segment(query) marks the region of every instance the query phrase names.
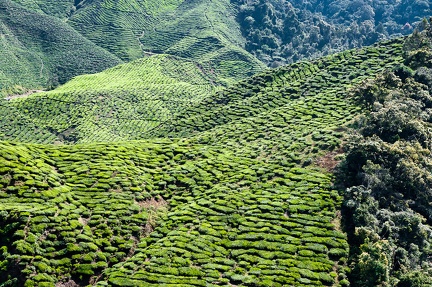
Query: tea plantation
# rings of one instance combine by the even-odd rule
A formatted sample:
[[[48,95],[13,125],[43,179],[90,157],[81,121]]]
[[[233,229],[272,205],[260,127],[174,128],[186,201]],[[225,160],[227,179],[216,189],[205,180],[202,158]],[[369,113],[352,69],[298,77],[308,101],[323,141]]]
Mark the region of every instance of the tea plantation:
[[[167,55],[153,56],[115,67],[98,74],[81,76],[50,92],[33,94],[28,97],[0,101],[0,106],[3,110],[0,138],[14,141],[44,143],[65,142],[73,143],[130,140],[164,136],[184,136],[194,131],[202,131],[238,120],[235,125],[228,125],[226,130],[204,134],[200,138],[212,136],[205,141],[224,142],[218,135],[223,134],[235,144],[239,140],[246,141],[249,135],[253,137],[257,135],[256,128],[266,130],[268,128],[258,122],[278,115],[284,117],[293,104],[303,115],[293,115],[292,129],[301,130],[305,119],[316,117],[310,108],[318,102],[331,108],[322,108],[317,111],[331,122],[334,117],[345,117],[336,113],[326,113],[341,103],[340,99],[345,97],[348,89],[361,81],[402,61],[401,52],[402,40],[394,40],[386,43],[358,50],[352,50],[310,62],[302,62],[262,73],[215,93],[228,83],[232,83],[233,78],[225,78],[213,70],[211,66]],[[265,145],[267,150],[273,141],[264,137],[253,141],[258,145]],[[286,135],[292,142],[292,132],[283,131],[280,136]],[[347,117],[355,115],[348,108],[345,112]],[[304,131],[303,143],[310,131]],[[237,125],[250,130],[245,133]],[[334,141],[329,141],[333,147],[339,145]],[[281,119],[271,121],[275,126]],[[256,123],[248,127],[250,121]]]
[[[343,268],[348,247],[345,236],[335,228],[335,207],[341,199],[330,187],[330,176],[314,169],[303,169],[291,163],[281,166],[247,158],[228,155],[225,150],[182,141],[162,141],[80,145],[63,147],[2,143],[2,190],[1,194],[2,224],[2,280],[12,284],[30,286],[53,286],[57,282],[67,282],[71,280],[79,284],[106,284],[120,286],[159,284],[172,284],[195,285],[239,283],[260,285],[293,283],[311,285],[330,285],[346,272]]]
[[[404,39],[397,39],[374,46],[345,52],[308,62],[302,62],[264,72],[223,89],[224,82],[209,71],[207,66],[173,56],[159,55],[115,67],[98,74],[78,77],[53,91],[2,102],[3,126],[0,153],[0,286],[350,286],[350,240],[342,228],[341,206],[343,198],[333,185],[334,177],[331,173],[343,156],[341,146],[346,139],[346,131],[364,109],[354,91],[366,81],[387,70],[393,70],[404,62]],[[61,146],[61,141],[79,144]],[[13,111],[24,117],[13,117]]]
[[[244,41],[235,23],[235,11],[229,1],[120,1],[108,0],[80,1],[37,1],[17,0],[0,2],[0,29],[22,29],[20,17],[44,16],[33,23],[44,39],[41,46],[24,41],[26,33],[19,31],[20,40],[40,53],[54,49],[45,38],[76,34],[50,33],[41,28],[65,22],[101,47],[91,60],[79,49],[64,54],[71,56],[69,65],[63,56],[48,58],[65,68],[67,78],[77,75],[67,66],[78,63],[78,73],[86,71],[88,63],[98,73],[81,75],[50,91],[27,91],[38,88],[33,67],[29,65],[29,80],[0,100],[0,287],[17,286],[75,287],[80,286],[369,286],[427,287],[432,277],[431,147],[432,97],[432,29],[430,25],[410,36],[270,70],[243,49]],[[70,41],[83,49],[93,42],[71,36]],[[39,78],[50,80],[43,68]]]
[[[34,90],[50,90],[78,75],[98,72],[121,63],[159,54],[167,54],[193,62],[198,62],[226,84],[252,75],[264,69],[265,65],[243,49],[244,43],[239,26],[235,19],[235,11],[229,1],[221,0],[209,2],[205,1],[189,3],[174,0],[160,1],[116,1],[108,0],[86,1],[51,1],[5,0],[0,3],[0,42],[2,46],[0,54],[0,93],[1,97],[23,95]]]

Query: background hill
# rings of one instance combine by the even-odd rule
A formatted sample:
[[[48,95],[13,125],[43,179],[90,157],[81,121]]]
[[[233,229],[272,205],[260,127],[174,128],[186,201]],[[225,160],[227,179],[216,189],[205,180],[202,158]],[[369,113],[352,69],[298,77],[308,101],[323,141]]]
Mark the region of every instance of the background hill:
[[[239,80],[251,75],[263,69],[265,65],[243,49],[244,41],[238,24],[235,19],[235,10],[229,2],[222,0],[209,2],[205,1],[182,2],[178,1],[115,1],[107,0],[85,1],[77,3],[73,1],[16,1],[31,11],[33,16],[54,21],[50,16],[58,17],[61,21],[55,20],[57,24],[62,23],[58,28],[52,24],[46,34],[55,39],[65,39],[66,32],[61,27],[69,25],[87,39],[86,41],[72,41],[65,49],[70,48],[69,63],[62,62],[58,57],[65,56],[65,51],[57,57],[55,53],[47,61],[57,63],[64,70],[58,71],[53,71],[49,84],[55,86],[76,75],[100,71],[96,64],[93,68],[80,67],[81,70],[74,71],[73,65],[77,65],[83,61],[93,61],[94,65],[99,61],[92,58],[92,53],[103,50],[95,46],[99,46],[126,62],[155,54],[167,54],[197,62],[212,69],[223,79],[230,79]],[[35,21],[27,23],[25,18],[20,18],[21,8],[14,3],[15,10],[8,11],[12,18],[24,25],[33,27]],[[58,50],[58,43],[49,39],[42,39],[46,53]],[[92,41],[94,49],[86,53],[82,47],[72,49],[71,43],[78,42],[90,43],[88,40]],[[19,33],[22,37],[33,43],[39,41],[36,34],[35,40],[31,34]],[[35,68],[26,72],[29,76],[24,79],[31,79],[40,77]],[[18,64],[27,67],[29,62],[37,62],[33,59]],[[113,66],[112,62],[106,59],[104,68]],[[76,59],[72,57],[76,53],[82,54],[82,59]],[[23,80],[23,87],[28,84]],[[46,87],[42,81],[41,87]],[[16,12],[18,17],[13,17]],[[9,66],[4,66],[6,71]]]
[[[314,58],[339,51],[372,44],[378,41],[397,36],[410,34],[422,20],[430,15],[430,3],[426,1],[306,1],[262,0],[258,1],[226,0],[209,1],[205,0],[189,1],[172,0],[162,1],[115,1],[109,0],[77,1],[64,0],[60,1],[14,0],[32,10],[60,18],[88,39],[126,61],[133,60],[152,53],[174,55],[212,65],[214,69],[225,73],[225,76],[235,76],[239,79],[249,76],[263,68],[256,58],[273,67],[307,58]]]
[[[82,36],[62,21],[55,18],[30,11],[8,0],[0,1],[0,41],[1,45],[0,54],[0,94],[4,96],[8,94],[25,93],[27,89],[45,88],[63,83],[75,76],[80,74],[96,72],[121,63],[119,59]]]
[[[84,1],[77,3],[70,1],[59,1],[59,5],[52,1],[16,1],[27,7],[66,19],[67,23],[93,42],[111,52],[126,61],[134,60],[148,54],[161,53],[174,55],[202,62],[211,63],[215,69],[224,71],[228,74],[242,76],[251,75],[262,66],[254,57],[244,51],[244,40],[241,34],[239,25],[235,19],[236,11],[229,1],[225,0],[207,1],[203,0],[193,1],[170,0],[166,1],[120,1],[104,0]],[[65,9],[68,3],[70,10]]]

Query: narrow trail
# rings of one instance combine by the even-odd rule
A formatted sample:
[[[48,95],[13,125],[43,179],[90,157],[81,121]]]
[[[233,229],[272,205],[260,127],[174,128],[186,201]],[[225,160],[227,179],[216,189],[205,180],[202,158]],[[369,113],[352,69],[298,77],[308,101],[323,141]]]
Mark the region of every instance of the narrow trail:
[[[44,92],[43,90],[31,90],[23,94],[13,95],[11,95],[4,98],[7,100],[11,100],[19,98],[24,98],[29,96],[35,93]]]
[[[39,59],[41,63],[41,67],[39,73],[39,77],[42,78],[43,78],[44,63],[42,58],[38,55],[36,55]]]
[[[137,38],[138,43],[141,50],[144,51],[143,49],[143,45],[140,40],[140,39],[144,37],[145,33],[145,31],[142,31],[142,34],[139,36]]]

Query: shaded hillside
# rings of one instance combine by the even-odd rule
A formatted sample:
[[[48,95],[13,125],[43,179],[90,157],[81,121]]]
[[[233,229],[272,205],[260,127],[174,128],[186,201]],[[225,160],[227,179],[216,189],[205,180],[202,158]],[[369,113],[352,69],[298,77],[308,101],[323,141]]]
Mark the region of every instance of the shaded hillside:
[[[142,141],[58,146],[0,142],[0,234],[2,248],[0,278],[12,286],[54,286],[60,282],[72,286],[155,286],[176,284],[182,286],[349,286],[349,239],[341,230],[341,197],[333,187],[331,172],[342,158],[340,146],[346,139],[347,128],[363,111],[356,97],[350,96],[357,86],[388,69],[394,69],[404,62],[403,38],[371,47],[348,51],[310,62],[303,62],[264,72],[177,111],[175,117],[144,135],[152,139]],[[137,63],[114,68],[98,75],[79,77],[64,86],[78,90],[90,88],[96,80],[108,85],[102,76],[132,72]],[[149,60],[158,61],[162,67],[164,57],[160,56],[140,61],[144,65]],[[198,73],[193,83],[202,83],[209,79]],[[193,65],[179,60],[189,71]],[[114,88],[122,81],[114,81],[110,88]]]
[[[42,13],[49,15],[54,16],[63,20],[70,16],[73,12],[75,6],[84,1],[66,0],[47,0],[41,1],[35,0],[11,0],[17,3],[34,11]]]
[[[119,59],[86,39],[66,24],[58,19],[30,11],[8,0],[0,2],[0,42],[1,46],[0,53],[0,94],[4,95],[16,93],[24,93],[26,89],[45,88],[63,83],[77,75],[87,73],[97,72],[120,63]]]
[[[286,0],[231,0],[239,9],[237,18],[241,26],[243,35],[246,40],[246,49],[267,64],[275,66],[286,63],[295,62],[305,58],[314,58],[338,51],[372,44],[378,41],[393,37],[412,33],[414,28],[420,24],[423,19],[432,16],[432,7],[430,1],[362,1],[328,0],[322,1],[312,0],[308,1]]]
[[[0,101],[0,132],[1,139],[25,142],[47,143],[60,142],[69,143],[103,141],[117,141],[144,138],[149,131],[168,119],[174,114],[210,95],[231,79],[224,79],[214,72],[208,66],[167,55],[157,55],[117,66],[97,74],[79,76],[53,91],[33,94],[26,97]]]
[[[144,53],[141,47],[140,40],[141,37],[147,29],[152,29],[161,21],[155,17],[164,12],[171,12],[175,10],[181,2],[180,0],[156,1],[138,1],[134,0],[126,1],[98,0],[81,3],[69,19],[68,23],[90,40],[117,55],[124,60],[133,60],[142,57]]]

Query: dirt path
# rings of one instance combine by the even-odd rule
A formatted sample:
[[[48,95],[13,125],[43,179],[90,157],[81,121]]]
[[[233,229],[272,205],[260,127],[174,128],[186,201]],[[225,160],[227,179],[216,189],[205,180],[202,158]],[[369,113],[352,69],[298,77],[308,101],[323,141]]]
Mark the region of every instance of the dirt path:
[[[12,95],[5,97],[6,100],[10,100],[18,98],[23,98],[27,97],[32,94],[41,92],[45,92],[42,90],[31,90],[23,94],[16,95]]]

